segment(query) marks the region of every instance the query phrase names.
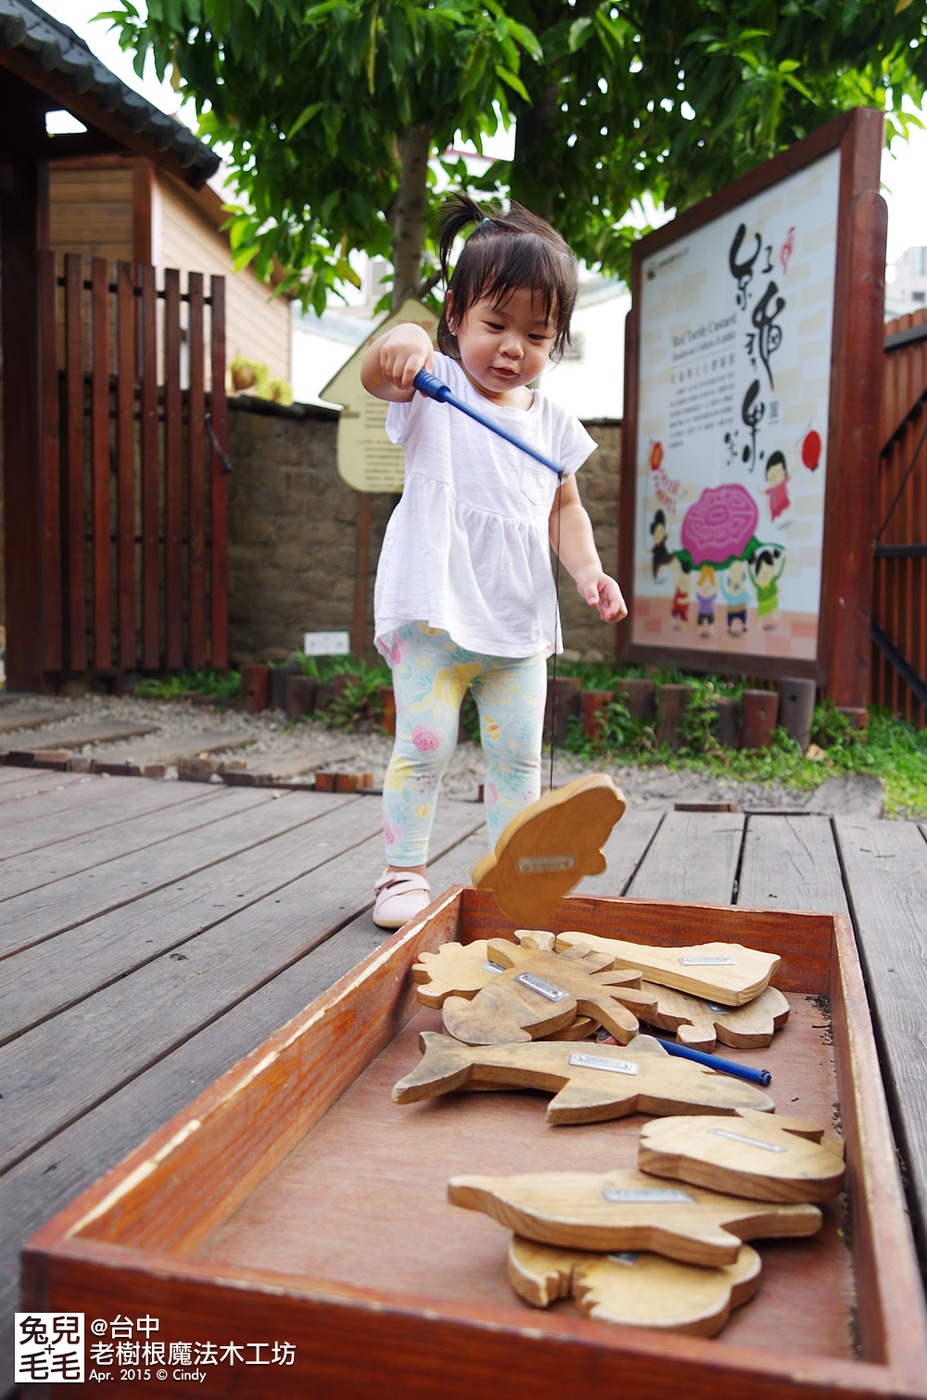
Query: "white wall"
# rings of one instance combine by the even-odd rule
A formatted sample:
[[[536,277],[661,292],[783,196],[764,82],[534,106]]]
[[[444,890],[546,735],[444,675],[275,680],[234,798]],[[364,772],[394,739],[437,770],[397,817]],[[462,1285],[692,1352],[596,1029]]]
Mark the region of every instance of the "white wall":
[[[545,372],[540,382],[544,393],[582,419],[621,418],[623,409],[624,346],[625,322],[631,303],[630,292],[624,288],[578,306],[572,321],[573,338],[581,337],[581,358],[565,359]]]

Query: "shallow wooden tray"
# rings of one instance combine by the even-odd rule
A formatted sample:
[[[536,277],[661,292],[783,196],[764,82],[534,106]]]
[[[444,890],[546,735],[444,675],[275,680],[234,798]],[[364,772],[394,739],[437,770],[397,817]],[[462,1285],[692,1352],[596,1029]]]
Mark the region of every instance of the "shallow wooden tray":
[[[446,1203],[447,1180],[456,1173],[570,1169],[594,1170],[634,1163],[642,1119],[554,1128],[543,1119],[547,1097],[530,1093],[464,1093],[402,1108],[390,1102],[391,1085],[418,1060],[417,1031],[437,1026],[440,1014],[419,1008],[410,970],[421,953],[453,937],[463,941],[512,932],[490,895],[456,886],[198,1098],[125,1161],[34,1235],[23,1249],[23,1308],[82,1311],[87,1318],[154,1315],[164,1341],[288,1343],[296,1350],[292,1366],[208,1366],[203,1392],[225,1396],[307,1396],[320,1400],[371,1395],[459,1400],[502,1393],[528,1400],[646,1394],[649,1400],[776,1400],[780,1397],[927,1397],[927,1323],[852,929],[844,916],[624,899],[570,898],[562,902],[554,930],[583,929],[608,936],[679,945],[718,939],[778,951],[783,961],[776,981],[793,1005],[789,1023],[768,1049],[731,1055],[773,1073],[770,1091],[782,1114],[838,1124],[847,1142],[847,1198],[825,1204],[824,1231],[810,1241],[759,1244],[765,1271],[758,1296],[713,1341],[605,1325],[583,1318],[566,1301],[543,1313],[520,1303],[505,1280],[506,1232],[492,1221]],[[188,1394],[170,1366],[158,1394]],[[119,1393],[149,1393],[151,1382],[125,1380]]]

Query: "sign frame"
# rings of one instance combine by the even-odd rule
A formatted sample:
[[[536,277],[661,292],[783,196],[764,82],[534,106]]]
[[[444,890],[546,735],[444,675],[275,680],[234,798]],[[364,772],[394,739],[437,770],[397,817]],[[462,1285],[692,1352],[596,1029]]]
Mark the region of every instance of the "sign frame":
[[[879,192],[884,116],[878,109],[857,108],[831,121],[781,154],[728,185],[640,241],[632,250],[632,307],[626,323],[625,391],[619,518],[619,580],[630,614],[618,627],[617,657],[624,662],[676,665],[683,669],[770,678],[797,676],[815,679],[841,708],[864,711],[869,699],[870,632],[881,397],[883,313],[887,208]],[[719,650],[646,644],[632,641],[634,602],[642,268],[643,262],[835,150],[840,157],[820,596],[816,656],[812,660]]]

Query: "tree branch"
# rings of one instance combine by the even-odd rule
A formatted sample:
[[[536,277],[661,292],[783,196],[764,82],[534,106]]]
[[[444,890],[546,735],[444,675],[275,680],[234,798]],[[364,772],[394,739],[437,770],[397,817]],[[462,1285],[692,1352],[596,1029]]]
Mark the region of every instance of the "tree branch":
[[[394,278],[391,299],[393,309],[398,308],[419,283],[427,203],[427,166],[430,149],[430,128],[422,127],[407,131],[400,140],[401,170],[399,187],[395,195],[393,253]]]

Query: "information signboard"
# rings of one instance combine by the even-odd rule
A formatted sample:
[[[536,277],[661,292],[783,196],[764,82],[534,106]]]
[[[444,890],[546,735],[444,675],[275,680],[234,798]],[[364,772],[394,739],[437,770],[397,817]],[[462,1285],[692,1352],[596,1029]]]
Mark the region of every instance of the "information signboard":
[[[426,307],[416,300],[410,300],[383,320],[323,389],[322,395],[326,400],[343,405],[338,424],[336,447],[337,469],[343,480],[355,490],[370,493],[402,493],[404,477],[404,454],[401,445],[392,444],[386,436],[385,425],[389,404],[367,393],[361,384],[360,369],[365,352],[372,341],[398,323],[420,324],[434,340],[437,332],[437,317]]]
[[[863,377],[878,381],[881,357],[881,283],[884,272],[884,206],[878,195],[881,115],[860,110],[846,115],[642,241],[635,252],[628,348],[622,491],[622,583],[631,606],[623,637],[625,658],[673,661],[682,666],[758,675],[799,674],[826,681],[832,673],[834,615],[836,578],[846,572],[845,548],[857,556],[870,523],[857,518],[876,466],[874,437],[864,443],[858,430],[877,427]],[[852,260],[861,274],[860,240],[867,245],[868,265],[862,285],[853,288]],[[873,231],[882,207],[882,250]],[[864,649],[868,657],[868,594]]]

